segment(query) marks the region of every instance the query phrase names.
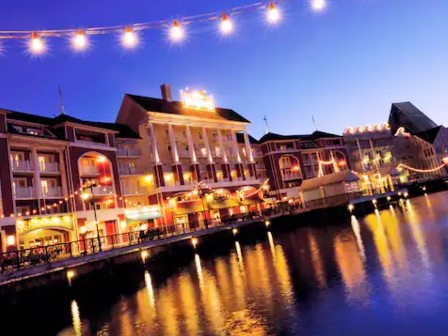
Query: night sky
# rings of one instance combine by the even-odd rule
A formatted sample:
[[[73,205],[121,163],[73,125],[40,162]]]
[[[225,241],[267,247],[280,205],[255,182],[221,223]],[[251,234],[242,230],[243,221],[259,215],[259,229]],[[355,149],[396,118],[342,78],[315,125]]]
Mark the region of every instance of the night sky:
[[[130,93],[160,97],[159,86],[165,82],[170,83],[176,96],[183,87],[202,88],[213,94],[219,106],[232,108],[253,122],[249,131],[259,138],[264,132],[263,116],[267,115],[272,132],[288,134],[312,132],[314,128],[311,115],[315,117],[319,129],[340,134],[346,126],[386,122],[391,102],[411,101],[438,123],[448,125],[448,0],[333,0],[325,13],[316,14],[310,11],[307,1],[292,0],[283,5],[284,19],[278,27],[267,27],[261,13],[237,18],[236,34],[228,38],[221,38],[213,25],[189,27],[187,41],[180,46],[171,46],[163,31],[151,31],[141,35],[142,43],[136,51],[126,51],[121,48],[116,35],[95,37],[89,51],[80,55],[70,51],[67,40],[50,40],[50,53],[40,58],[33,58],[26,54],[23,41],[2,42],[3,50],[0,60],[0,107],[50,116],[58,113],[57,85],[62,85],[66,113],[76,117],[95,120],[114,121],[124,93]],[[43,29],[100,26],[169,19],[210,12],[218,12],[242,4],[250,4],[251,0],[212,1],[208,0],[136,0],[130,1],[118,0],[36,1],[2,1],[0,29]]]

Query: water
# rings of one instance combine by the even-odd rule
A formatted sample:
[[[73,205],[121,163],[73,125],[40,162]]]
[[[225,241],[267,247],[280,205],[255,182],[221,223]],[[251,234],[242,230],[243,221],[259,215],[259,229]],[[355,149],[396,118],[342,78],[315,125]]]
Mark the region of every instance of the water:
[[[255,244],[235,241],[228,254],[206,257],[196,254],[190,264],[162,278],[147,271],[139,278],[140,286],[132,286],[110,300],[75,297],[60,305],[48,305],[46,314],[33,321],[34,332],[45,329],[60,335],[315,335],[448,335],[448,193],[439,193],[404,202],[403,207],[390,208],[358,219],[353,218],[326,226],[304,227],[288,232],[267,232],[261,241]],[[23,326],[17,323],[18,331]]]

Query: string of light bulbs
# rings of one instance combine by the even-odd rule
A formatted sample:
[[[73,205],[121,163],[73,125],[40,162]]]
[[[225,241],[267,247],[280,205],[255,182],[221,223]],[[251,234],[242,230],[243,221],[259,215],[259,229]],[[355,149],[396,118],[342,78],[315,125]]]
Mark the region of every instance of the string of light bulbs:
[[[264,12],[265,21],[270,25],[276,25],[282,20],[282,13],[281,2],[292,1],[290,0],[279,0],[275,2],[258,2],[231,8],[226,11],[209,13],[185,17],[174,20],[162,20],[151,22],[144,22],[123,26],[116,25],[112,26],[92,27],[84,29],[75,28],[63,29],[29,30],[0,30],[0,50],[6,51],[4,47],[5,41],[14,40],[26,41],[26,48],[29,54],[38,56],[44,54],[49,48],[48,40],[55,38],[63,38],[68,39],[72,50],[76,52],[82,52],[88,49],[90,44],[90,37],[97,35],[104,35],[109,34],[118,35],[120,39],[120,44],[127,49],[133,49],[140,43],[141,31],[159,29],[163,30],[167,33],[169,40],[173,43],[180,43],[186,38],[188,26],[193,24],[202,23],[218,22],[217,27],[222,35],[227,36],[234,32],[235,22],[235,17],[250,13],[262,11]],[[323,12],[327,7],[327,0],[302,0],[308,2],[310,9],[315,12]]]
[[[268,177],[260,186],[260,187],[251,193],[245,195],[244,198],[246,198],[246,199],[258,194],[259,192],[267,186],[270,186],[268,185],[269,179]]]
[[[331,165],[335,163],[334,159],[327,161],[320,160],[317,162],[321,165]]]
[[[402,168],[404,168],[411,171],[419,173],[428,173],[435,172],[441,169],[447,165],[444,163],[439,166],[431,169],[420,169],[408,166],[404,164],[399,164],[397,167],[398,170]]]

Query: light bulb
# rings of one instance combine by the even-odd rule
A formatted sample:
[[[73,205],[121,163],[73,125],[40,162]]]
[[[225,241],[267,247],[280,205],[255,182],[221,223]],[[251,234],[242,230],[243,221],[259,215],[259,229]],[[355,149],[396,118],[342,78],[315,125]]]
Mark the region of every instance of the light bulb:
[[[222,34],[226,35],[230,34],[233,30],[234,28],[232,20],[228,18],[229,17],[225,14],[222,14],[221,19],[220,25],[220,29]]]
[[[122,36],[122,45],[127,48],[134,48],[138,43],[138,37],[131,27],[127,26]]]
[[[268,7],[268,12],[267,10],[266,16],[268,23],[273,24],[275,24],[279,22],[281,18],[281,13],[278,7],[272,2],[271,2]]]
[[[46,46],[43,40],[39,37],[37,33],[32,33],[31,35],[31,39],[29,43],[29,51],[33,54],[40,55],[44,53],[46,49]]]
[[[78,31],[77,31],[75,36],[73,37],[72,41],[72,45],[73,49],[78,50],[76,51],[81,51],[86,49],[88,45],[88,41],[84,31],[80,30]]]
[[[172,41],[177,42],[181,41],[184,37],[185,33],[183,29],[178,21],[174,21],[170,31],[170,37]]]
[[[318,12],[325,10],[327,6],[327,1],[325,0],[311,0],[311,7],[313,11]]]

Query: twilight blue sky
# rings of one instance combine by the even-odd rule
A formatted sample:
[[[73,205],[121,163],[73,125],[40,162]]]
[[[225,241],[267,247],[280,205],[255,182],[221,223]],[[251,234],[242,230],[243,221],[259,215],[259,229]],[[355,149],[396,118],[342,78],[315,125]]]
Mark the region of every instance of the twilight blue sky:
[[[51,40],[51,52],[39,59],[32,58],[24,53],[23,41],[3,42],[3,53],[0,57],[0,107],[50,116],[58,112],[57,84],[62,84],[66,113],[81,118],[114,121],[124,92],[160,97],[159,85],[164,82],[171,83],[175,95],[183,87],[204,88],[214,95],[218,105],[234,109],[253,122],[249,129],[257,138],[264,133],[263,115],[267,114],[271,131],[286,134],[312,132],[311,114],[315,116],[319,129],[339,133],[348,125],[385,122],[392,102],[410,100],[438,123],[448,125],[448,0],[331,0],[331,7],[324,14],[315,14],[308,9],[307,0],[290,0],[284,7],[284,20],[278,28],[267,27],[260,15],[238,17],[236,34],[223,40],[213,27],[189,27],[189,39],[179,47],[170,45],[162,31],[147,32],[142,36],[143,44],[135,51],[123,51],[116,36],[95,36],[92,48],[81,56],[70,51],[65,40]],[[83,0],[71,1],[49,0],[2,1],[0,29],[39,29],[85,27],[159,20],[223,10],[239,5],[254,2],[250,0],[211,1],[207,0]]]

